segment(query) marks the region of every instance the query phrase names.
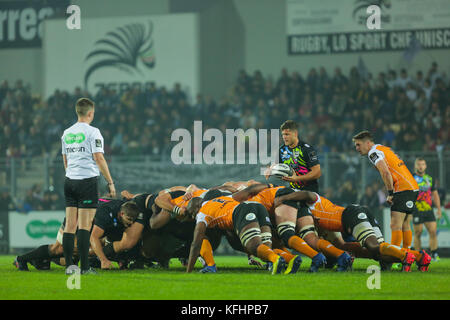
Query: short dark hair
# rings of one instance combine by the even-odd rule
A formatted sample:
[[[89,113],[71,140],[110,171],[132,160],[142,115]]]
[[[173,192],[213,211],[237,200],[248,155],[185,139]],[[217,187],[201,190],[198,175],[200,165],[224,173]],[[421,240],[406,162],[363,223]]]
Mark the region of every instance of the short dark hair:
[[[415,162],[420,161],[425,161],[426,163],[426,160],[422,157],[417,157],[415,160]]]
[[[77,100],[75,108],[78,116],[86,116],[88,112],[94,108],[94,102],[91,100],[87,98],[81,98]]]
[[[280,129],[281,131],[286,130],[294,130],[298,131],[298,125],[295,121],[291,120],[287,120],[281,125]]]
[[[374,140],[372,135],[369,131],[365,130],[365,131],[360,132],[353,137],[353,141],[358,140],[368,140],[373,142]]]
[[[125,215],[134,221],[136,220],[140,212],[140,211],[137,205],[134,201],[127,201],[121,205],[120,211]]]

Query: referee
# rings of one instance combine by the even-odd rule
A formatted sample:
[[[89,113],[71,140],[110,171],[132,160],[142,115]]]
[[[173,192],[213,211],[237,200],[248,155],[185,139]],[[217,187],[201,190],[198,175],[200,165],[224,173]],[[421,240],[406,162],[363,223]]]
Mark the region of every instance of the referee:
[[[66,206],[66,222],[63,237],[63,248],[66,265],[66,275],[74,271],[69,267],[73,265],[73,258],[75,231],[77,235],[77,245],[80,257],[81,274],[95,273],[94,269],[89,267],[88,257],[90,244],[90,230],[97,206],[98,200],[98,177],[100,171],[107,181],[111,197],[115,197],[116,193],[113,181],[103,155],[104,151],[103,137],[98,129],[89,125],[94,120],[95,107],[92,100],[85,98],[80,98],[76,103],[75,109],[79,120],[73,125],[64,131],[62,138],[62,152],[66,176],[64,184],[64,191]]]

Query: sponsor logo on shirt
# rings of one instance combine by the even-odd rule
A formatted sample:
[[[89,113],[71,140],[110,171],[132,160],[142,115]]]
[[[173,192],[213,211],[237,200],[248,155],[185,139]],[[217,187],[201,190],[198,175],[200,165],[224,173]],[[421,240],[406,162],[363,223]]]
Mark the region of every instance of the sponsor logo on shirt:
[[[83,152],[85,152],[85,148],[83,147],[75,147],[71,148],[65,148],[67,154],[68,153]]]

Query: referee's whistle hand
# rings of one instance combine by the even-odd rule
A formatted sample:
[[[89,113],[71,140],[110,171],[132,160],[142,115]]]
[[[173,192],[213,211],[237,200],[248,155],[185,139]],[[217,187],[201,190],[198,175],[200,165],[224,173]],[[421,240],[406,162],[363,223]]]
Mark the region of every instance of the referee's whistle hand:
[[[116,197],[116,193],[115,186],[112,184],[110,184],[109,187],[109,192],[110,190],[109,194],[111,198],[115,198]]]

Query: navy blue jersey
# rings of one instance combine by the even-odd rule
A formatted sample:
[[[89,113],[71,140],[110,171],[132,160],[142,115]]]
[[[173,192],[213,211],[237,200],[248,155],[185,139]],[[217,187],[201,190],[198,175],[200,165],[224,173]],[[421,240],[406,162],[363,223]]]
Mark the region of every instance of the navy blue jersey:
[[[280,147],[279,156],[279,162],[289,165],[296,173],[298,175],[304,175],[311,171],[311,167],[319,164],[319,161],[317,153],[314,147],[300,140],[299,141],[298,145],[294,148],[284,145]],[[294,183],[290,183],[290,186],[295,189],[306,190],[316,192],[318,192],[318,180],[313,180],[311,181]]]

